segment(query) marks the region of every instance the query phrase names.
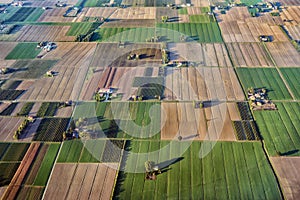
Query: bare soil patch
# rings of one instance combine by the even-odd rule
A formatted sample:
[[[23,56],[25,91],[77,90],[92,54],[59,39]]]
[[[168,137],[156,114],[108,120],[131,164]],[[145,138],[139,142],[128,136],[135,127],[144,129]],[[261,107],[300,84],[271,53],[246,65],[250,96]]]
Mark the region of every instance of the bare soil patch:
[[[164,102],[162,105],[161,120],[162,118],[161,131],[161,138],[166,140],[175,139],[179,136],[181,136],[183,140],[215,140],[234,141],[236,140],[233,127],[231,122],[232,120],[228,110],[229,110],[227,105],[220,106],[216,105],[209,107],[201,108],[194,108],[193,103],[179,103]],[[230,110],[233,117],[238,114],[237,108],[233,110],[231,106]],[[216,123],[217,118],[220,118],[220,121],[224,124]]]
[[[56,164],[47,189],[45,192],[45,199],[61,198],[64,199],[76,199],[74,198],[83,199],[108,199],[111,197],[117,171],[109,167],[104,164]]]
[[[279,178],[280,183],[282,188],[283,188],[284,197],[287,199],[295,199],[299,197],[300,193],[300,174],[298,173],[297,172],[300,165],[300,158],[298,157],[271,157],[271,162],[275,169],[276,173]]]

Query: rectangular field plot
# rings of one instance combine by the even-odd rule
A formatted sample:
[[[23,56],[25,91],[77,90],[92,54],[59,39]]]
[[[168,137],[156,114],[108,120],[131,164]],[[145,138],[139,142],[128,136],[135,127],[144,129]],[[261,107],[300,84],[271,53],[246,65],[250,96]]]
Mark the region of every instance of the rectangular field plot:
[[[223,22],[219,22],[219,25],[225,42],[229,43],[230,42],[259,42],[259,36],[262,35],[272,35],[273,37],[273,41],[276,42],[288,42],[288,38],[280,28],[279,26],[275,25],[268,25],[267,23],[263,23],[247,22],[234,20],[234,21]]]
[[[233,62],[233,65],[237,67],[263,67],[274,66],[274,64],[271,59],[263,45],[258,43],[227,43],[226,45],[228,49]]]
[[[62,141],[63,137],[63,132],[66,130],[70,119],[68,118],[43,118],[38,128],[37,129],[36,133],[33,138],[34,141],[51,141],[58,142]]]
[[[180,37],[182,34],[186,36],[188,36],[188,41],[194,41],[204,43],[223,42],[221,35],[221,33],[217,24],[217,23],[212,22],[214,23],[175,23],[157,24],[157,28],[158,34],[162,37],[166,38],[165,41],[172,42],[181,42]]]
[[[22,160],[29,146],[29,144],[27,143],[0,143],[0,147],[1,159],[2,162],[20,161]]]
[[[18,168],[20,163],[15,163],[11,162],[5,163],[6,162],[1,162],[0,165],[0,177],[1,175],[0,187],[7,186],[11,181],[14,175]]]
[[[99,164],[63,164],[59,163],[55,165],[53,173],[50,179],[49,184],[45,193],[44,199],[49,200],[54,199],[52,198],[69,199],[109,199],[111,196],[114,185],[117,172],[117,164],[113,165]]]
[[[291,200],[296,198],[299,196],[299,192],[300,182],[299,183],[300,178],[299,174],[296,171],[300,165],[300,158],[298,157],[272,157],[270,158],[272,165],[273,165],[280,182],[283,192],[285,198]]]
[[[121,152],[124,148],[125,142],[122,140],[98,140],[79,140],[65,141],[59,155],[57,162],[62,163],[78,163],[76,162],[83,163],[119,163],[121,160]]]
[[[18,43],[10,42],[0,42],[0,50],[1,48],[0,55],[0,60],[4,60],[7,55],[14,49],[17,44]]]
[[[198,142],[194,142],[190,143],[186,142],[150,141],[135,141],[131,143],[131,152],[152,152],[145,154],[129,154],[123,167],[121,166],[127,173],[120,171],[117,182],[117,188],[115,189],[114,198],[125,199],[158,199],[163,198],[180,199],[184,198],[193,199],[235,199],[246,198],[255,199],[259,198],[268,199],[278,199],[282,198],[277,182],[270,166],[259,142],[245,143],[235,143],[219,142],[214,145],[209,142],[202,143]],[[148,160],[156,162],[163,173],[157,175],[156,180],[145,180],[145,170],[144,163]],[[206,156],[201,157],[203,148],[213,148]]]
[[[36,154],[35,155],[34,159],[31,164],[31,165],[25,175],[23,181],[24,185],[31,186],[45,186],[47,180],[49,176],[56,156],[60,145],[58,144],[51,144],[41,143],[39,148]]]
[[[37,20],[43,12],[44,10],[40,8],[28,7],[21,7],[8,19],[6,20],[9,22],[33,22]]]
[[[75,36],[68,36],[66,35],[70,27],[71,26],[67,26],[37,25],[26,25],[22,27],[18,33],[18,37],[17,37],[16,41],[36,42],[45,41],[73,41],[75,40]],[[35,46],[36,48],[36,43]]]
[[[300,81],[298,77],[298,76],[300,73],[300,68],[281,68],[280,70],[282,73],[285,79],[288,83],[289,87],[292,91],[295,97],[295,98],[300,99]]]
[[[12,70],[13,75],[11,76],[12,78],[23,79],[35,79],[39,78],[47,72],[57,61],[53,60],[21,60],[16,62],[15,62],[13,66],[12,67],[13,72]]]
[[[155,27],[155,20],[153,19],[115,19],[110,21],[104,22],[104,24],[100,27],[106,28],[123,27],[131,28],[144,27]]]
[[[221,43],[205,44],[201,44],[194,42],[196,43],[168,43],[168,45],[169,57],[171,61],[190,61],[197,62],[198,67],[199,66],[214,66],[227,67],[232,66],[229,56],[226,49],[225,45]]]
[[[114,12],[109,18],[110,19],[155,19],[156,13],[156,8],[154,7],[143,7],[139,8],[133,7],[129,7],[124,9],[119,9]]]
[[[300,117],[299,113],[300,109],[300,103],[275,103],[279,111],[270,111],[254,112],[257,124],[266,146],[269,155],[274,156],[278,155],[293,156],[299,156],[300,154],[299,150],[300,146]]]
[[[36,48],[36,43],[18,43],[12,51],[7,55],[5,59],[32,59],[36,57],[40,52],[41,50]]]
[[[74,118],[79,119],[75,121],[76,126],[88,133],[86,137],[89,138],[133,138],[142,139],[146,138],[151,139],[160,139],[160,118],[161,114],[159,102],[112,102],[110,103],[85,103],[80,105],[75,109]]]
[[[161,61],[161,45],[157,44],[151,44],[147,43],[141,44],[125,44],[125,48],[119,48],[119,45],[115,43],[101,43],[97,45],[94,57],[91,64],[92,67],[137,67],[146,65],[150,65],[154,62],[160,65]],[[127,60],[128,55],[133,54],[140,54],[140,60]]]
[[[300,65],[300,58],[299,54],[292,44],[288,42],[281,42],[279,43],[266,43],[266,46],[272,57],[276,63],[277,66],[282,67],[299,67]]]
[[[140,42],[145,42],[155,36],[155,28],[149,27],[151,28],[146,27],[132,28],[117,27],[113,28],[100,28],[99,31],[96,31],[92,39],[94,42],[94,40],[100,42],[137,42],[142,43]]]
[[[273,69],[263,68],[238,68],[237,71],[238,76],[242,83],[242,86],[245,92],[245,94],[247,93],[247,89],[252,87],[255,88],[260,88],[264,87],[268,90],[268,94],[269,98],[273,100],[277,100],[292,99],[290,94],[287,88],[276,69],[272,68]]]
[[[24,120],[26,118],[20,117],[1,117],[0,120],[0,128],[1,126],[0,133],[0,140],[3,141],[13,141],[13,136],[15,131],[18,130],[18,129]]]
[[[219,100],[244,100],[244,95],[240,85],[236,76],[232,68],[212,68],[204,67],[199,68],[195,67],[182,68],[178,68],[166,67],[165,70],[166,77],[165,78],[165,89],[164,100],[200,100],[202,101],[218,99]]]
[[[227,107],[226,103],[221,103],[217,105],[213,105],[213,102],[204,102],[203,105],[204,108],[197,108],[191,103],[162,103],[161,114],[161,139],[166,140],[177,139],[177,137],[181,136],[182,140],[213,140],[236,141],[235,134],[232,122],[239,114],[236,106],[228,105]]]

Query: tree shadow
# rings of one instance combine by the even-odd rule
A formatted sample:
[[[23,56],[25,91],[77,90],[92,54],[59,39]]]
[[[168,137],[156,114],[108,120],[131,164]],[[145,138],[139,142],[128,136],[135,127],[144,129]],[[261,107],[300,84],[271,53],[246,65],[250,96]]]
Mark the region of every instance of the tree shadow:
[[[187,140],[198,137],[200,134],[197,133],[197,134],[192,135],[184,137],[184,138],[181,139],[183,140]]]
[[[299,152],[299,149],[295,149],[295,150],[288,151],[283,153],[280,153],[280,156],[287,156],[295,154]]]
[[[164,169],[169,167],[169,166],[181,161],[182,159],[183,161],[184,157],[177,157],[179,158],[175,158],[165,161],[164,161],[160,163],[156,164],[157,165],[159,169],[163,171]]]
[[[222,102],[217,100],[210,100],[208,101],[203,101],[203,108],[206,108],[215,106],[220,104],[224,102]]]

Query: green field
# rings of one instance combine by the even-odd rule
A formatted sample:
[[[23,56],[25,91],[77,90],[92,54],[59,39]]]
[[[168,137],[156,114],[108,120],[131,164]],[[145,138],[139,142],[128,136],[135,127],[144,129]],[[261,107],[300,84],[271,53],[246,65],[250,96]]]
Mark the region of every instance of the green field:
[[[102,138],[137,138],[160,139],[160,102],[116,102],[108,103],[104,102],[102,103],[83,103],[77,106],[74,114],[74,118],[85,118],[87,123],[86,127],[91,130],[95,129],[98,130],[95,137]],[[149,112],[153,108],[151,115],[153,116],[152,121]],[[75,122],[76,126],[78,126],[78,122]]]
[[[0,183],[0,187],[9,185],[10,182],[13,177],[19,166],[19,163],[11,163],[13,162],[5,163],[1,162],[0,165],[0,178],[1,176]]]
[[[180,36],[183,34],[189,37],[189,40],[206,43],[219,42],[223,42],[219,28],[217,24],[218,23],[213,22],[211,23],[163,23],[157,24],[158,30],[158,35],[166,37],[166,41],[171,42],[180,42]],[[167,31],[167,30],[171,30],[172,31]]]
[[[213,15],[206,15],[202,14],[204,15],[192,15],[188,16],[190,17],[190,22],[193,23],[206,23],[215,22],[215,19]]]
[[[248,6],[250,5],[254,5],[260,2],[263,2],[260,0],[240,0],[241,3],[243,3]]]
[[[22,161],[23,158],[26,153],[27,150],[29,146],[29,143],[0,143],[0,151],[1,155],[0,160],[3,161]]]
[[[18,43],[14,49],[7,55],[5,59],[32,59],[36,57],[41,51],[41,49],[38,49],[36,48],[37,44],[35,43]]]
[[[66,35],[68,36],[72,36],[83,35],[88,33],[96,29],[99,25],[98,23],[94,23],[86,22],[84,23],[72,23],[71,27],[68,31]]]
[[[279,111],[255,111],[254,113],[258,127],[265,143],[269,155],[274,156],[279,155],[296,156],[300,156],[300,151],[299,153],[300,145],[300,103],[281,103],[275,102],[276,105]]]
[[[39,78],[45,74],[48,70],[54,66],[57,61],[55,60],[21,60],[16,62],[15,62],[13,66],[12,65],[13,73],[12,71],[13,75],[14,78],[25,79],[35,79]]]
[[[120,162],[121,156],[121,151],[124,147],[124,140],[72,140],[70,141],[65,141],[62,148],[58,158],[57,162],[66,163],[93,163],[106,162],[104,163],[111,162]]]
[[[178,14],[188,14],[187,9],[188,8],[181,8],[178,10]]]
[[[300,74],[300,68],[281,68],[280,70],[282,73],[285,79],[288,83],[289,87],[294,95],[296,99],[300,99],[300,84],[298,75]]]
[[[46,186],[47,181],[49,177],[51,171],[56,157],[60,146],[59,144],[50,144],[46,154],[45,154],[41,165],[38,171],[35,179],[33,185],[38,186]]]
[[[29,114],[31,110],[34,105],[34,102],[26,102],[20,111],[20,112],[17,113],[17,116],[28,116],[28,114]]]
[[[239,68],[235,70],[237,70],[237,74],[242,84],[245,93],[247,93],[247,89],[251,87],[255,88],[259,88],[264,87],[267,89],[269,98],[273,100],[283,100],[292,99],[284,83],[278,73],[276,69],[272,68]]]
[[[108,3],[109,3],[109,0],[86,0],[84,4],[84,7],[100,7],[103,5],[101,4]]]
[[[108,42],[117,42],[121,41],[134,42],[146,42],[146,40],[152,37],[154,37],[155,33],[155,29],[153,28],[124,28],[121,27],[117,28],[101,28],[95,32],[95,35],[92,39],[101,42],[103,41]]]
[[[59,107],[60,103],[58,102],[43,102],[37,113],[37,117],[54,116],[56,112]]]
[[[125,170],[138,171],[144,170],[144,164],[147,159],[159,164],[163,172],[157,176],[157,180],[153,181],[145,180],[145,173],[133,173],[120,171],[114,197],[118,199],[243,199],[282,199],[281,194],[273,172],[262,150],[260,142],[243,143],[235,142],[218,142],[210,153],[203,158],[199,158],[199,152],[204,143],[194,142],[190,145],[184,142],[173,142],[172,145],[165,147],[165,150],[156,152],[150,155],[144,155],[140,154],[136,157],[129,153],[124,168]],[[130,147],[130,152],[151,152],[168,144],[168,141],[132,141]],[[189,147],[181,156],[180,151],[189,146]],[[205,142],[207,148],[213,143]]]
[[[61,142],[63,138],[63,134],[66,130],[70,120],[69,118],[45,118],[47,117],[43,118],[33,138],[33,141],[46,141]]]
[[[10,22],[33,22],[37,20],[42,14],[44,11],[44,10],[40,8],[28,7],[21,7],[15,12],[14,13],[7,21]]]

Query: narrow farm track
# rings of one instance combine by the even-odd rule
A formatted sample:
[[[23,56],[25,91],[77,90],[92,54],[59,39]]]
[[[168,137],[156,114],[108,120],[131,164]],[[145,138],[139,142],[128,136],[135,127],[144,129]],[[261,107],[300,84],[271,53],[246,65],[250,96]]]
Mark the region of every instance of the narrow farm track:
[[[32,143],[26,153],[18,169],[2,197],[3,200],[14,200],[17,194],[26,175],[26,174],[30,167],[37,153],[40,146],[40,143]]]
[[[271,59],[271,60],[273,63],[273,64],[282,80],[284,83],[289,93],[294,101],[296,100],[296,98],[293,93],[287,82],[279,68],[274,60],[264,42],[263,45],[267,53]]]

